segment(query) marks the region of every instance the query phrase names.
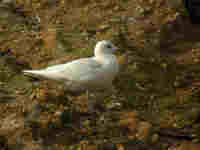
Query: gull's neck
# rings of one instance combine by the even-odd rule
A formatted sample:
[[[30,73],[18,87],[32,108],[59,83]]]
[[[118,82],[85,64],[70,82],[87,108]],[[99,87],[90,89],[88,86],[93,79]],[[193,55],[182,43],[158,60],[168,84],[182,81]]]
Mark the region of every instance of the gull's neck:
[[[97,58],[100,57],[104,57],[109,55],[113,55],[112,54],[108,53],[105,53],[105,51],[103,51],[101,47],[100,48],[98,44],[95,48],[94,52],[94,56]]]
[[[97,44],[96,48],[95,46],[94,55],[94,59],[103,64],[103,63],[107,63],[112,59],[110,58],[116,57],[114,55],[110,53],[106,53],[103,49],[101,49],[100,45]]]

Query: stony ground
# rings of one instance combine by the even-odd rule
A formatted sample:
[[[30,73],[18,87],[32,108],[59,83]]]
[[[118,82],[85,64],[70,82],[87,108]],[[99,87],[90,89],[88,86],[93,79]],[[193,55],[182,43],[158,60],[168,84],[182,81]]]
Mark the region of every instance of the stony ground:
[[[36,0],[32,1],[24,0],[1,0],[0,5],[0,150],[7,150],[133,150],[195,150],[200,149],[200,103],[199,99],[200,75],[200,49],[199,36],[200,32],[199,25],[191,25],[188,15],[182,4],[181,0],[111,0],[107,1],[99,0],[78,0],[74,1],[64,0]],[[73,60],[79,58],[93,55],[93,48],[96,42],[103,39],[112,40],[120,49],[117,55],[121,68],[120,73],[113,84],[113,92],[106,97],[99,93],[93,93],[89,97],[84,93],[70,93],[63,90],[63,85],[47,80],[24,76],[21,71],[25,69],[36,69]]]

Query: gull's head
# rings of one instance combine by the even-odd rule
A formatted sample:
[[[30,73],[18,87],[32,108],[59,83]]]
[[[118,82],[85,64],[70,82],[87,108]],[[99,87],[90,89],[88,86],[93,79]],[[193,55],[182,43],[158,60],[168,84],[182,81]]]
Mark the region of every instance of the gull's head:
[[[95,50],[94,54],[95,52],[95,56],[108,54],[112,54],[116,52],[117,48],[113,43],[112,45],[112,42],[108,40],[102,40],[104,41],[99,41],[96,45]]]

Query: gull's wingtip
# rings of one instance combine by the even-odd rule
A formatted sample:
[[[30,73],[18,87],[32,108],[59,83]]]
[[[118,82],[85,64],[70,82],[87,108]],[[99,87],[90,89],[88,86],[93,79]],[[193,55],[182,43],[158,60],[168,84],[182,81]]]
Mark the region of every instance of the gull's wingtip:
[[[23,73],[31,73],[31,70],[22,70]]]
[[[22,72],[25,74],[40,74],[41,72],[37,70],[23,70]]]
[[[32,74],[31,70],[22,70],[22,73],[26,76],[31,76],[33,73]]]

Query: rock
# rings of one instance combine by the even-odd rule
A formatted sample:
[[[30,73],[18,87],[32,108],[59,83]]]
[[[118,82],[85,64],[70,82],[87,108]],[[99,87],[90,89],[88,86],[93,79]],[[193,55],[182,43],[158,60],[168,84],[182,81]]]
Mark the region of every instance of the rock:
[[[144,121],[143,121],[138,124],[137,133],[136,135],[137,139],[141,140],[142,141],[149,139],[148,138],[151,134],[152,125],[148,122]]]
[[[138,114],[135,112],[129,112],[121,116],[121,118],[120,123],[119,123],[121,127],[128,128],[131,133],[134,133],[136,130],[138,122],[138,120],[136,116]]]
[[[17,117],[16,114],[11,114],[11,115],[7,117],[2,121],[0,131],[0,135],[3,136],[7,136],[11,135],[17,131],[18,130],[24,127],[24,119],[20,117]]]
[[[199,24],[200,22],[200,1],[198,0],[184,0],[184,5],[188,12],[190,17],[191,22],[194,24]]]
[[[178,148],[175,148],[174,150],[176,149],[177,150],[199,150],[200,146],[200,144],[196,144],[191,142],[185,141],[183,142],[182,142]],[[172,149],[170,148],[172,150],[174,149],[173,148]]]

